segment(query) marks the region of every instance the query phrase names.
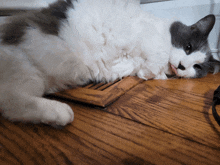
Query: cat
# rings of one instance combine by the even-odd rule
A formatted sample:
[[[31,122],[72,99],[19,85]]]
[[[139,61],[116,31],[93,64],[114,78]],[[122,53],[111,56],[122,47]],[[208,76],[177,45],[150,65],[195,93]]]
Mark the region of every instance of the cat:
[[[209,47],[207,38],[215,23],[215,16],[210,14],[191,26],[187,26],[178,21],[161,19],[141,10],[139,0],[80,0],[76,1],[70,0],[59,0],[48,7],[11,17],[0,27],[0,107],[2,115],[12,121],[18,121],[49,124],[53,126],[59,125],[64,126],[72,122],[74,118],[74,114],[71,108],[67,104],[41,97],[45,94],[48,94],[67,89],[71,86],[84,85],[91,81],[96,82],[109,82],[127,76],[137,76],[145,80],[152,79],[167,79],[167,75],[175,75],[179,77],[190,78],[198,78],[206,76],[208,72],[213,70],[220,63],[213,58]]]

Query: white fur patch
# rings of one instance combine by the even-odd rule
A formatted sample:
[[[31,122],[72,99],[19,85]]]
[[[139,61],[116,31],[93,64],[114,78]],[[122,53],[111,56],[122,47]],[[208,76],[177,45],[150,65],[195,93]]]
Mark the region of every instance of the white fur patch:
[[[195,52],[189,55],[187,55],[183,49],[175,48],[173,47],[171,52],[170,61],[170,62],[176,69],[180,63],[182,65],[185,67],[185,70],[177,69],[177,76],[184,77],[194,77],[196,76],[196,72],[194,68],[192,67],[196,64],[203,63],[207,57],[206,54],[198,51],[199,52]]]
[[[114,1],[110,0],[103,1],[99,0],[80,0],[79,2],[75,2],[74,5],[75,9],[68,12],[69,19],[69,23],[62,26],[61,32],[61,36],[68,44],[70,48],[74,53],[91,71],[92,75],[94,81],[104,80],[108,82],[128,75],[138,74],[142,78],[148,79],[153,78],[160,77],[160,75],[165,75],[165,68],[167,68],[169,57],[171,47],[169,29],[170,22],[166,20],[162,20],[142,11],[138,0],[118,0]]]

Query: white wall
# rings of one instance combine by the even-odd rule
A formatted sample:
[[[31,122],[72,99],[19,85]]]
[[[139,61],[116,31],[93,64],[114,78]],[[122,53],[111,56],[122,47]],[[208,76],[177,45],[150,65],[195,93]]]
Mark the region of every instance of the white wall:
[[[217,57],[217,53],[219,52],[217,43],[218,43],[219,34],[220,26],[220,0],[172,0],[174,1],[159,2],[157,3],[143,4],[142,7],[143,10],[148,11],[159,17],[164,18],[177,19],[188,25],[194,24],[196,22],[203,17],[209,14],[215,14],[217,19],[216,18],[216,23],[209,37],[210,46],[215,57]]]

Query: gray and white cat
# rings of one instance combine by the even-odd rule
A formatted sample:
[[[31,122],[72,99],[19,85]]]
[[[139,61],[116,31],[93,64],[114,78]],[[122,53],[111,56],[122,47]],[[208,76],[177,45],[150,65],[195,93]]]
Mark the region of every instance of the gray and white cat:
[[[175,74],[176,76],[194,78],[203,77],[220,63],[213,59],[208,43],[207,38],[215,23],[215,18],[212,14],[207,16],[191,26],[187,26],[180,22],[161,19],[157,18],[146,12],[141,10],[139,0],[80,0],[76,1],[66,0],[60,0],[46,8],[10,18],[0,28],[0,106],[3,116],[13,121],[18,121],[38,123],[40,122],[53,125],[65,125],[73,121],[74,115],[72,109],[66,104],[41,97],[45,94],[67,89],[69,85],[82,85],[92,81],[103,81],[107,82],[130,75],[136,75],[144,79],[167,79],[167,75]]]

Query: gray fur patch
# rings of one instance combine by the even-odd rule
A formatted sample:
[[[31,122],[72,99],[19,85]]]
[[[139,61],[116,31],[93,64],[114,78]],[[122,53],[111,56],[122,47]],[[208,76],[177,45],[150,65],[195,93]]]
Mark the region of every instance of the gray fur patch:
[[[2,44],[17,45],[21,42],[22,42],[23,38],[24,34],[25,36],[25,31],[28,26],[27,22],[25,20],[21,19],[16,20],[16,19],[13,21],[3,25],[2,27],[1,34]]]
[[[209,37],[205,35],[195,27],[185,25],[180,22],[174,22],[171,26],[170,31],[171,35],[172,45],[177,48],[181,48],[185,50],[186,54],[191,54],[192,52],[199,51],[207,51],[208,46],[208,42],[207,37]],[[190,43],[191,47],[191,49],[189,53],[186,52],[187,47]]]
[[[60,27],[62,21],[67,19],[67,17],[66,13],[68,9],[68,8],[73,7],[71,0],[66,0],[68,1],[59,1],[55,3],[50,5],[48,8],[44,8],[38,11],[31,11],[21,15],[12,17],[13,18],[9,18],[9,21],[3,25],[2,24],[1,31],[1,35],[2,43],[4,44],[13,45],[17,45],[21,43],[24,39],[25,32],[27,28],[39,28],[44,34],[58,35]]]

